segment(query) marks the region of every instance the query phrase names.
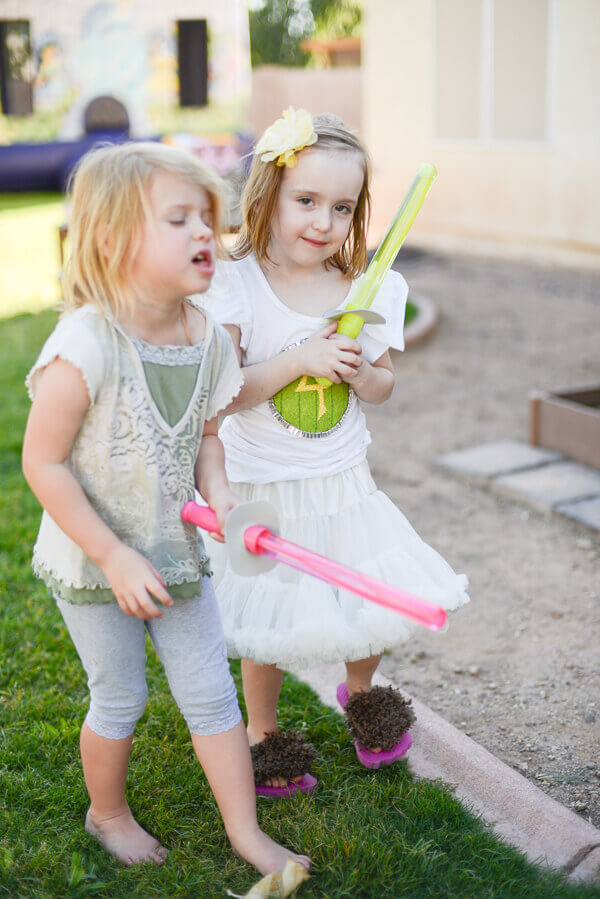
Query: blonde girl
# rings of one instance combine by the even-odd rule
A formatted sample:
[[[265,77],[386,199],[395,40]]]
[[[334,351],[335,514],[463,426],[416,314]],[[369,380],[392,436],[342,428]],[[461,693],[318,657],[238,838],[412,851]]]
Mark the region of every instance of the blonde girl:
[[[391,395],[395,379],[389,348],[403,349],[403,326],[407,287],[400,273],[389,273],[374,304],[387,324],[364,326],[358,341],[338,334],[327,313],[343,307],[353,295],[366,263],[366,229],[370,207],[368,158],[360,140],[337,117],[290,109],[263,136],[257,145],[243,199],[244,223],[232,262],[224,264],[205,302],[231,334],[244,374],[244,385],[228,410],[220,434],[225,446],[228,477],[244,500],[269,500],[281,510],[281,535],[452,610],[467,601],[465,577],[456,575],[444,560],[420,539],[402,514],[374,483],[365,457],[370,438],[361,403],[382,403]],[[221,548],[214,558],[218,575],[217,593],[230,656],[241,656],[250,740],[259,795],[282,796],[314,788],[314,779],[306,776],[307,758],[295,738],[277,732],[277,705],[284,668],[345,661],[347,678],[337,688],[361,763],[374,769],[403,757],[411,743],[412,710],[398,693],[371,686],[383,652],[409,639],[412,628],[406,619],[280,565],[253,580],[234,575]],[[326,388],[315,379],[327,378],[334,384]]]
[[[181,523],[180,508],[197,487],[221,519],[237,501],[226,480],[216,415],[237,394],[243,381],[227,333],[185,298],[207,289],[213,276],[220,222],[220,188],[215,176],[189,154],[159,145],[139,143],[95,150],[83,159],[73,184],[72,249],[64,278],[65,310],[26,380],[33,400],[24,441],[23,462],[25,476],[44,509],[34,553],[34,568],[52,592],[86,671],[91,701],[81,733],[81,758],[90,801],[84,828],[123,863],[164,862],[168,851],[136,822],[126,800],[126,777],[134,729],[147,701],[144,642],[147,631],[165,669],[173,695],[190,729],[192,745],[213,791],[234,850],[264,873],[282,868],[290,854],[258,829],[249,749],[228,667],[207,557],[195,529]],[[307,867],[306,856],[292,856]]]

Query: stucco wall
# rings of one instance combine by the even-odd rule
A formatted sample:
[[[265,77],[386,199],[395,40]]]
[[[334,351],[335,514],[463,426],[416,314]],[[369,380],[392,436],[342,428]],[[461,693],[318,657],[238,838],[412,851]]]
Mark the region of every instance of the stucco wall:
[[[600,105],[597,98],[600,85],[600,30],[597,26],[598,0],[549,0],[547,130],[545,141],[454,140],[442,140],[435,137],[436,62],[435,55],[435,0],[367,0],[363,53],[363,109],[364,133],[374,161],[376,210],[382,220],[390,219],[421,161],[434,162],[440,175],[415,225],[414,232],[555,245],[600,251]],[[508,69],[504,88],[517,93],[520,83]],[[455,54],[462,53],[458,34]]]
[[[248,113],[248,119],[253,130],[259,134],[281,114],[282,110],[290,106],[307,109],[312,113],[331,112],[341,117],[349,127],[360,131],[362,125],[361,90],[361,67],[344,67],[320,70],[269,66],[263,66],[254,70],[252,74],[252,92]]]

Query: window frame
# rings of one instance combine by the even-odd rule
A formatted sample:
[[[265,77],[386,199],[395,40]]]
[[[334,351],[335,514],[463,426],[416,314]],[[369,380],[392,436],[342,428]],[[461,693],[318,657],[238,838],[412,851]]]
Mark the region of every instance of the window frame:
[[[206,18],[187,18],[176,20],[177,63],[177,69],[179,85],[179,108],[186,109],[206,108],[209,104],[209,43],[210,45],[208,22]],[[189,53],[190,47],[194,46],[194,38],[190,37],[193,29],[189,29],[186,37],[182,36],[185,29],[181,26],[201,26],[198,30],[203,33],[203,53],[199,55],[199,59],[201,71],[201,89],[198,94],[196,86],[192,87],[190,76],[191,61],[194,54]],[[186,71],[182,78],[182,70]],[[194,102],[199,98],[201,102]]]
[[[6,31],[6,26],[22,25],[26,26],[29,57],[33,69],[35,65],[35,60],[31,26],[31,20],[23,18],[2,18],[0,22],[0,114],[7,116],[15,116],[26,117],[34,114],[34,92],[33,88],[34,80],[32,76],[31,80],[9,78],[8,59],[8,54],[5,37]],[[26,89],[22,92],[21,103],[24,97],[26,102],[18,109],[11,108],[14,103],[14,99],[9,88],[10,83],[14,84],[25,85]]]
[[[446,144],[452,146],[485,146],[498,148],[517,149],[546,150],[552,147],[554,143],[553,98],[555,86],[555,69],[557,38],[557,10],[558,0],[547,0],[547,63],[545,101],[545,137],[537,139],[527,138],[503,138],[494,136],[493,131],[494,103],[494,5],[497,0],[480,0],[481,8],[480,58],[481,62],[479,104],[479,134],[477,138],[441,136],[437,131],[437,77],[438,73],[437,22],[437,6],[447,0],[431,0],[431,61],[433,77],[431,79],[430,127],[431,139],[437,144]]]

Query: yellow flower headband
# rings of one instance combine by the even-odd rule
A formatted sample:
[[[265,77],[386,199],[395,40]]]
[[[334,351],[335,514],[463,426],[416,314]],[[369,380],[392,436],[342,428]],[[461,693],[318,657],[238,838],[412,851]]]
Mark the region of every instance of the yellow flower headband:
[[[270,162],[274,160],[277,166],[286,166],[293,169],[297,164],[297,159],[295,154],[304,148],[313,144],[318,140],[317,135],[313,129],[312,117],[308,111],[303,109],[295,110],[291,107],[285,110],[280,118],[267,128],[255,147],[255,154],[260,155],[262,162]]]

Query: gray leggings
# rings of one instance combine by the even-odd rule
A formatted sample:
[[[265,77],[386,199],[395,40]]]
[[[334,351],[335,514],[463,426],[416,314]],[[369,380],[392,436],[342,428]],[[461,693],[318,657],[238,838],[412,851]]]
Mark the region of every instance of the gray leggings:
[[[211,579],[204,576],[202,596],[191,599],[177,599],[171,608],[160,605],[164,617],[145,621],[124,614],[116,603],[77,605],[58,599],[57,603],[88,677],[90,700],[86,723],[98,735],[111,739],[122,739],[131,735],[145,708],[148,693],[145,676],[145,635],[147,631],[164,668],[171,692],[192,733],[204,736],[231,730],[241,719],[235,688],[229,669],[222,629]]]

